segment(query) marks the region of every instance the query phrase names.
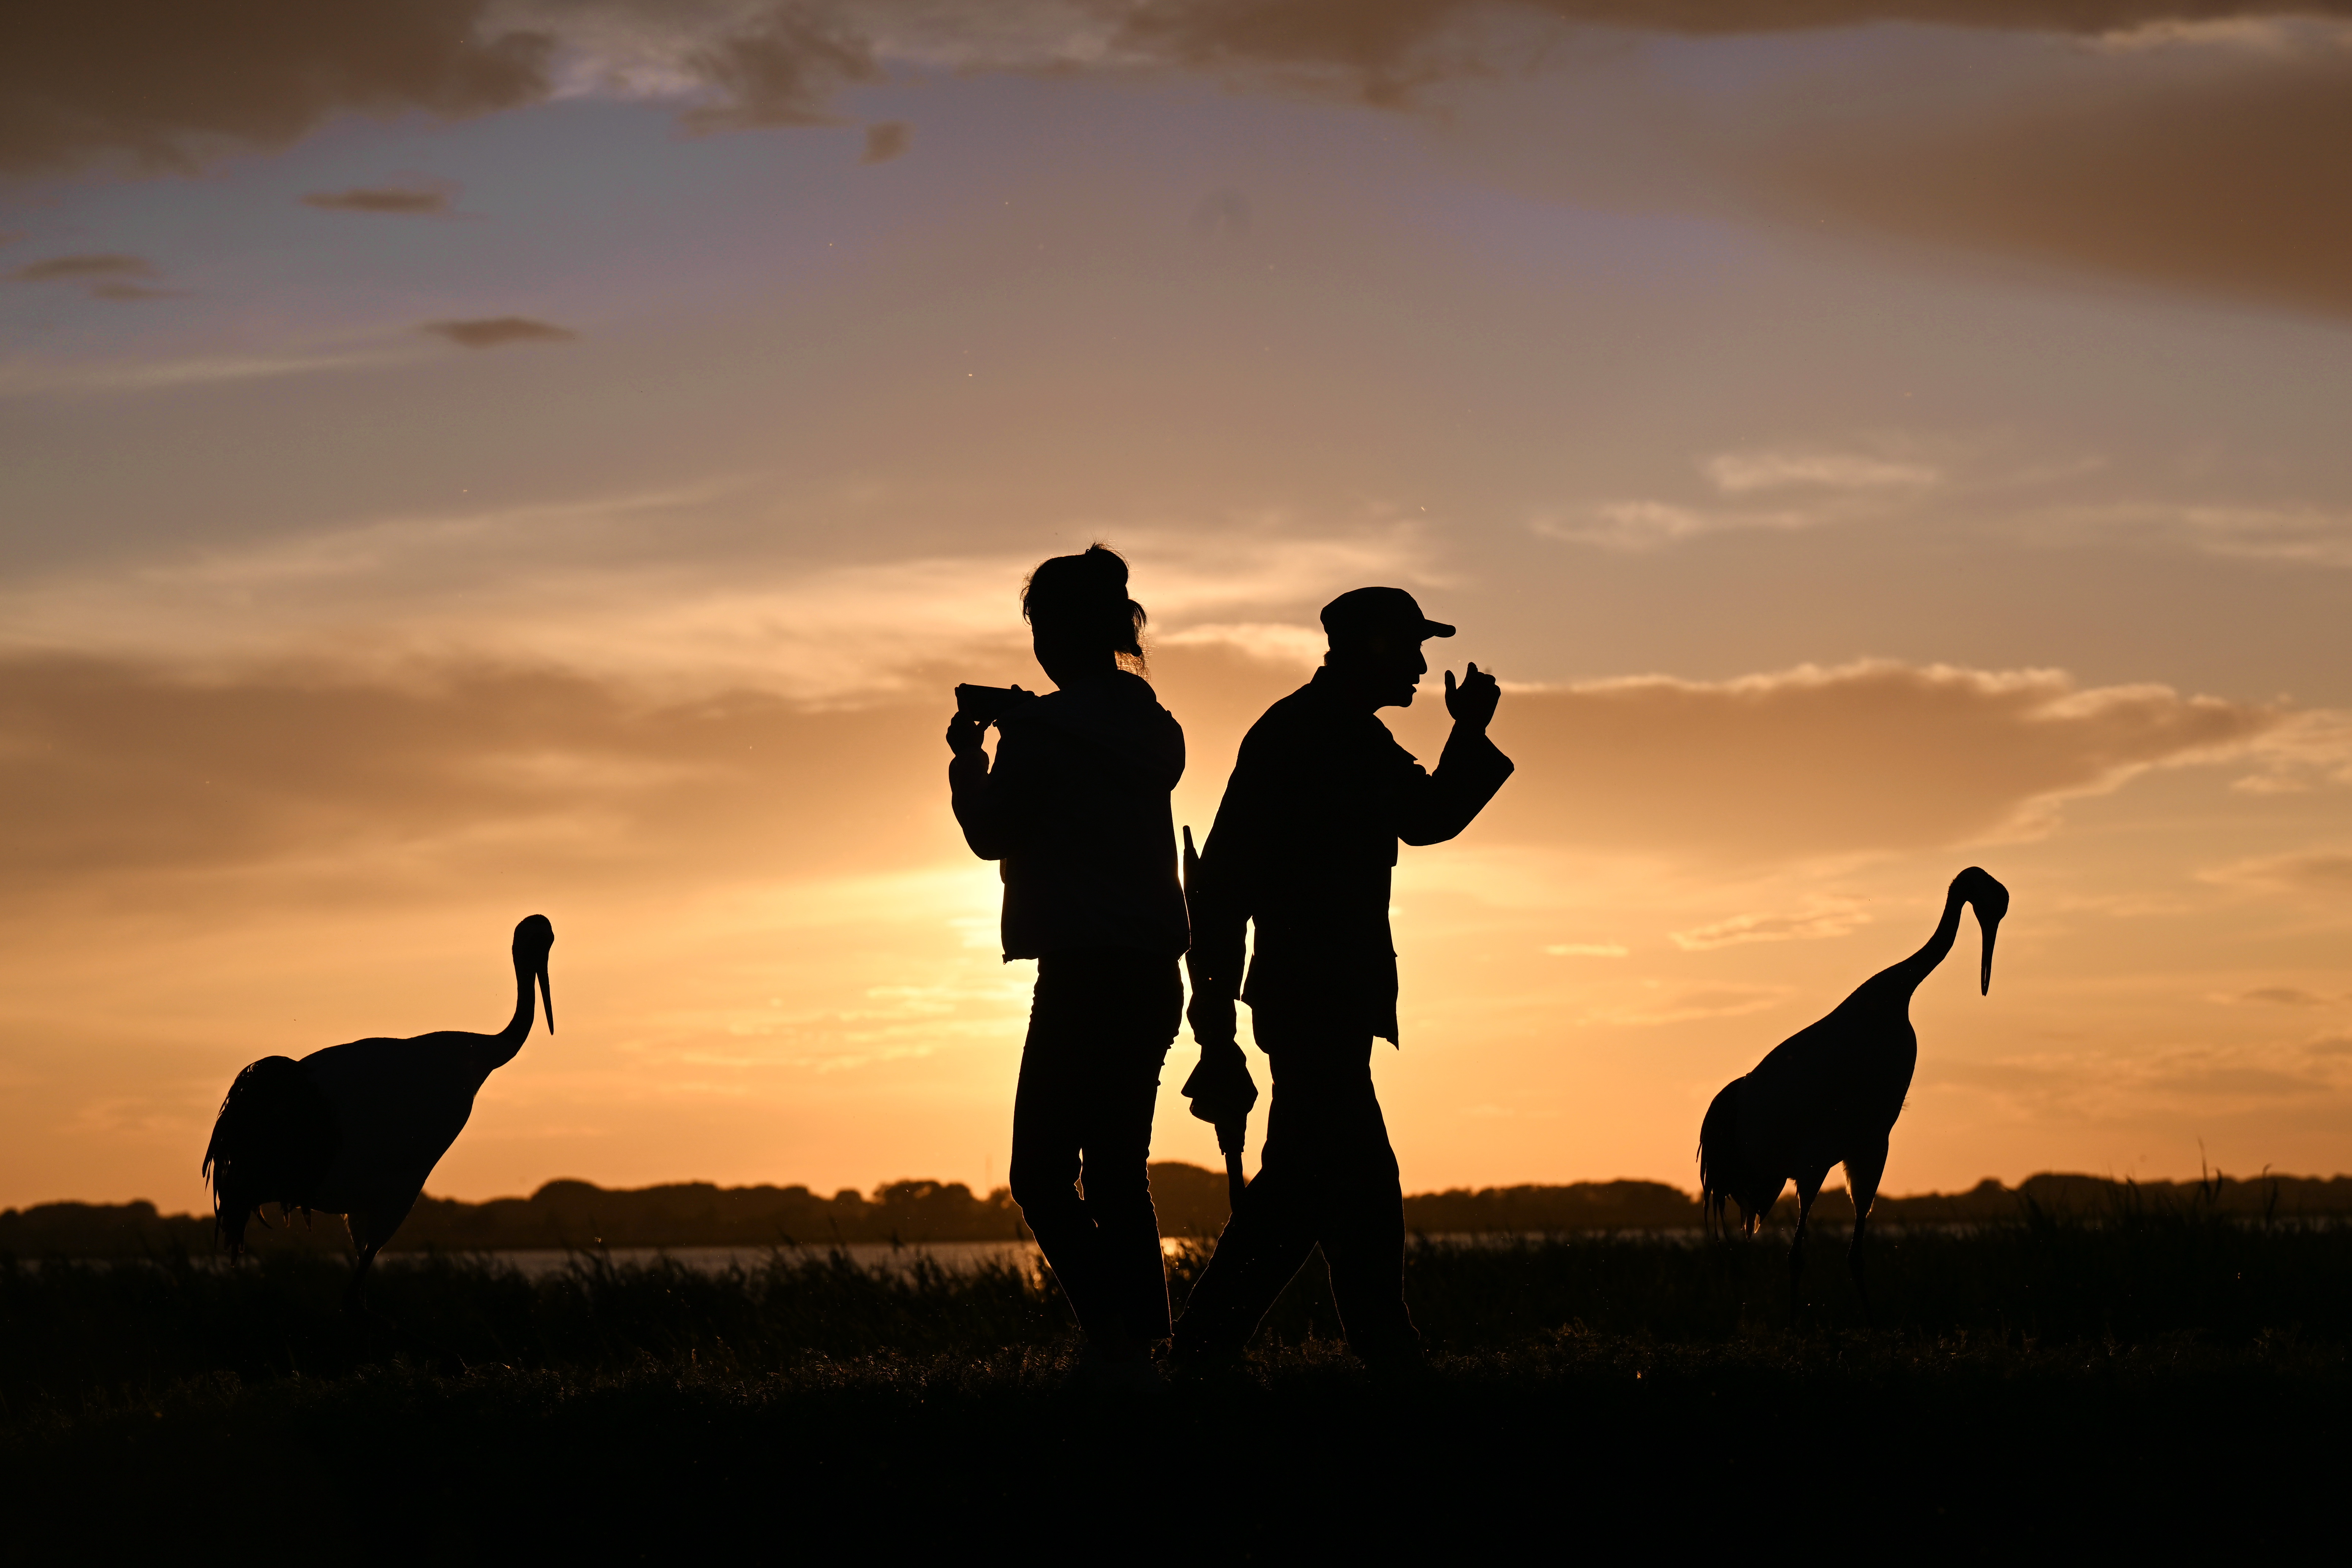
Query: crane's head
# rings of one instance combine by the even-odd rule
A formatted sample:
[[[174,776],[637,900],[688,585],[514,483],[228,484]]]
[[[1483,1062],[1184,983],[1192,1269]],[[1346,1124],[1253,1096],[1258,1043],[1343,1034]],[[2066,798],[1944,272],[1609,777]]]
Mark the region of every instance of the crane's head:
[[[553,1032],[552,1006],[548,967],[549,956],[554,938],[551,923],[544,915],[534,914],[522,920],[514,930],[512,952],[518,969],[535,977],[541,995],[550,1034]]]
[[[1952,892],[1969,904],[1977,915],[1982,937],[1980,994],[1989,994],[1990,979],[1998,929],[2010,906],[2009,889],[1979,868],[1970,867],[1960,872],[1952,884]]]

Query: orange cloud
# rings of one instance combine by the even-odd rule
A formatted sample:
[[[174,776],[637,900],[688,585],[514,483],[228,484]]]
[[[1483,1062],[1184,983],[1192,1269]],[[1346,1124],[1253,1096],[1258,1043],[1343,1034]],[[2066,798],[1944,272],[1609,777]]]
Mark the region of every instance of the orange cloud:
[[[1868,661],[1830,669],[1811,667],[1717,683],[1652,677],[1508,692],[1495,732],[1520,769],[1481,825],[1489,835],[1593,847],[1699,850],[1742,858],[1776,858],[1947,846],[2040,830],[2053,801],[2109,791],[2145,768],[2242,754],[2284,724],[2283,712],[2147,685],[2083,689],[2059,671],[1992,672]]]
[[[944,805],[942,722],[952,671],[920,672],[912,694],[843,707],[720,687],[667,696],[620,679],[477,660],[404,669],[399,682],[310,660],[209,670],[86,657],[0,658],[0,850],[15,952],[6,1025],[40,1083],[11,1101],[6,1181],[21,1194],[177,1193],[228,1072],[263,1050],[306,1049],[367,1029],[458,1023],[499,1004],[494,958],[518,911],[542,909],[564,934],[565,1033],[500,1083],[440,1186],[480,1194],[570,1169],[631,1182],[693,1173],[856,1180],[906,1167],[982,1181],[1017,1062],[1024,973],[996,962],[994,870],[969,858]],[[1496,731],[1521,768],[1465,843],[1409,856],[1399,887],[1410,1003],[1453,1054],[1399,1058],[1418,1157],[1494,1175],[1683,1168],[1695,1082],[1733,1070],[1926,932],[1958,837],[2031,825],[2051,798],[2113,785],[2139,769],[2270,744],[2272,712],[2147,688],[2081,689],[2063,678],[1875,665],[1703,683],[1656,679],[1507,693]],[[2036,1138],[2154,1073],[2289,1065],[2261,1036],[2282,1019],[2336,1024],[2326,1008],[2195,1006],[2208,992],[2342,991],[2323,971],[2201,969],[2168,955],[2095,948],[2031,914],[2071,876],[2097,872],[2054,846],[1987,860],[2018,880],[2021,910],[2003,949],[2033,999],[2021,1016],[2128,1041],[2053,1064]],[[1154,679],[1192,742],[1179,819],[1204,825],[1240,732],[1304,671],[1203,639],[1159,648]],[[1464,1105],[1508,1100],[1569,1118],[1551,1141],[1467,1142],[1436,1130]],[[2237,1055],[2147,1058],[2130,1010],[2183,1007]],[[1986,1013],[1974,1046],[1950,1022],[1933,1036],[1935,1071],[1958,1082],[2021,1015]],[[1933,844],[1867,873],[1790,859]],[[2003,1058],[1982,1071],[1983,1092],[2015,1100],[2041,1080]],[[1396,722],[1422,753],[1442,716],[1427,695]],[[2096,1007],[2046,988],[2090,964]],[[1624,1051],[1570,1029],[1635,1031],[1656,1046]],[[1938,1161],[2030,1160],[2011,1142],[1997,1158],[1972,1142]],[[1180,1149],[1190,1121],[1163,1104],[1164,1135]]]
[[[26,900],[135,874],[193,889],[213,876],[284,875],[293,888],[366,881],[383,897],[478,872],[693,882],[757,867],[762,876],[800,878],[962,862],[940,795],[945,671],[906,699],[824,709],[748,690],[657,700],[597,679],[475,664],[444,666],[395,686],[288,666],[192,682],[141,665],[86,657],[0,659],[0,781],[16,809],[0,820],[0,875]],[[2148,688],[2076,689],[2062,676],[1861,665],[1706,684],[1658,678],[1507,694],[1496,731],[1520,772],[1480,824],[1480,841],[1756,860],[1931,847],[2032,829],[2052,800],[2111,789],[2138,771],[2256,744],[2277,721],[2274,712]],[[1239,735],[1298,672],[1213,649],[1173,647],[1154,661],[1160,690],[1194,742],[1190,792],[1211,805]],[[1853,900],[1814,899],[1791,910],[1734,916],[1673,934],[1685,952],[1844,934],[1868,919]]]
[[[193,684],[138,667],[92,659],[0,660],[0,778],[15,808],[0,819],[0,874],[23,899],[88,889],[120,875],[163,879],[192,891],[214,875],[279,875],[324,893],[339,881],[395,902],[408,890],[525,866],[558,879],[586,873],[690,879],[751,864],[774,876],[881,869],[944,858],[953,835],[938,806],[944,777],[933,705],[810,713],[774,698],[736,693],[674,705],[640,704],[587,679],[462,667],[410,689],[318,681],[284,669],[236,681]]]

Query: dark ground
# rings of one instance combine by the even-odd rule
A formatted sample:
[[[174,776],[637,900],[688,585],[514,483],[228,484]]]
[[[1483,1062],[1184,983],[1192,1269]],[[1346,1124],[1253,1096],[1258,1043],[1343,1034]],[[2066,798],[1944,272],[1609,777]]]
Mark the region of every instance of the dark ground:
[[[233,1269],[184,1261],[0,1266],[0,1465],[11,1493],[6,1540],[20,1551],[153,1544],[195,1559],[505,1559],[522,1552],[660,1561],[719,1547],[768,1559],[833,1553],[1277,1560],[1350,1543],[1375,1552],[1680,1555],[1697,1550],[1846,1558],[2276,1550],[2336,1513],[2352,1372],[2352,1226],[2254,1224],[2189,1206],[1889,1236],[1873,1253],[1876,1315],[1865,1327],[1836,1243],[1815,1246],[1814,1300],[1790,1331],[1780,1240],[1713,1249],[1682,1239],[1610,1237],[1414,1251],[1408,1290],[1435,1357],[1426,1379],[1375,1384],[1339,1348],[1316,1268],[1285,1298],[1245,1369],[1145,1400],[1103,1400],[1076,1389],[1060,1299],[1014,1270],[867,1272],[821,1256],[781,1254],[765,1268],[717,1275],[579,1260],[567,1275],[530,1282],[490,1260],[432,1258],[387,1269],[373,1301],[385,1322],[354,1326],[335,1310],[341,1276],[329,1259],[289,1253]],[[1199,1264],[1192,1252],[1174,1270],[1180,1299]]]

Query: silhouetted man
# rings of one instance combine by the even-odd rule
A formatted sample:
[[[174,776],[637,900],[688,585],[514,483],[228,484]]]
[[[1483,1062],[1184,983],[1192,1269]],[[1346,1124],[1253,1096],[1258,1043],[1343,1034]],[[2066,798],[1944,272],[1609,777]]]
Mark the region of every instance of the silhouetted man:
[[[1434,774],[1424,771],[1375,715],[1381,707],[1410,705],[1427,666],[1420,645],[1455,628],[1426,619],[1410,594],[1374,586],[1345,593],[1321,612],[1330,652],[1309,684],[1274,705],[1245,737],[1202,858],[1192,908],[1197,967],[1190,1017],[1203,1051],[1202,1070],[1187,1087],[1201,1115],[1246,1090],[1247,1068],[1235,1038],[1235,997],[1250,1003],[1256,1042],[1269,1056],[1274,1089],[1261,1171],[1241,1199],[1174,1334],[1177,1360],[1195,1363],[1238,1354],[1278,1294],[1319,1243],[1349,1343],[1374,1369],[1417,1363],[1422,1350],[1402,1298],[1403,1222],[1398,1169],[1370,1073],[1374,1039],[1397,1040],[1397,966],[1387,914],[1399,842],[1426,846],[1455,837],[1501,787],[1514,767],[1486,735],[1500,695],[1495,678],[1471,664],[1460,687],[1446,674],[1446,703],[1455,723]],[[1255,954],[1244,977],[1244,928],[1255,922]]]

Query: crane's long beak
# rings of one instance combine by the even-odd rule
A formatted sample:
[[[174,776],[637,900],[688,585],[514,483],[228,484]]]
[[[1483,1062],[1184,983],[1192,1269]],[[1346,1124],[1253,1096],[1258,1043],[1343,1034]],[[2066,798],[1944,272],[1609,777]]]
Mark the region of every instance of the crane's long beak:
[[[553,1013],[548,970],[543,962],[538,972],[537,978],[545,1011],[548,1032],[551,1035],[554,1031]]]
[[[1988,917],[1980,909],[1978,913],[1982,937],[1980,994],[1989,994],[1990,982],[1996,941],[2000,917],[1997,915]]]

